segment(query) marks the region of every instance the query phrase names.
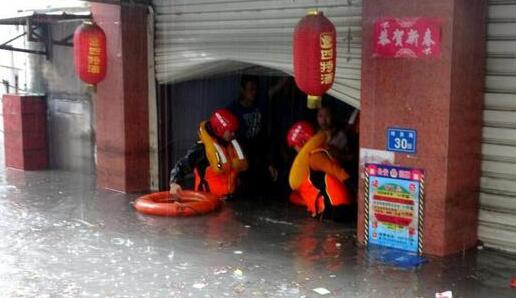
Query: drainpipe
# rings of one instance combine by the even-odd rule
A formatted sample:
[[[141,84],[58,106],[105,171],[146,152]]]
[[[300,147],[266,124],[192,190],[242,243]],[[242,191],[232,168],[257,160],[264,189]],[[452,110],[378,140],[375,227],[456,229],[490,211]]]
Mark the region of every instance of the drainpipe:
[[[14,84],[15,90],[15,94],[18,94],[19,92],[19,79],[18,75],[15,75],[15,86]]]

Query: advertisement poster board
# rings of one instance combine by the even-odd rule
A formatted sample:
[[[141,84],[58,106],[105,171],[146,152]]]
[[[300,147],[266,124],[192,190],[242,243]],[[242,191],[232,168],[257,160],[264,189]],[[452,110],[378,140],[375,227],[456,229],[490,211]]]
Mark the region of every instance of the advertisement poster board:
[[[423,241],[423,224],[424,170],[376,164],[366,164],[365,173],[365,243],[394,248],[422,254]]]

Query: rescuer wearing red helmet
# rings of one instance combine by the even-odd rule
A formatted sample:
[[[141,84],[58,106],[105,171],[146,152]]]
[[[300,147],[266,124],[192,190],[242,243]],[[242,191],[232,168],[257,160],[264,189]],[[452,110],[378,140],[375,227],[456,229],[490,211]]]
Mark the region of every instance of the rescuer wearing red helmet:
[[[332,218],[337,221],[351,220],[353,216],[352,200],[344,183],[349,177],[347,173],[331,155],[326,148],[327,135],[323,132],[316,134],[314,129],[311,124],[305,121],[301,121],[294,124],[290,129],[287,135],[287,144],[298,152],[296,159],[292,165],[289,181],[293,191],[290,197],[291,202],[300,205],[304,205],[313,217],[317,217]]]
[[[199,134],[200,141],[191,149],[187,153],[183,158],[179,160],[171,171],[170,186],[170,193],[174,194],[181,189],[185,182],[186,176],[193,173],[195,177],[195,190],[209,192],[221,197],[225,197],[234,193],[236,186],[238,173],[247,169],[247,162],[240,146],[235,139],[235,133],[239,126],[239,121],[228,109],[217,109],[213,113],[208,121],[200,123]]]

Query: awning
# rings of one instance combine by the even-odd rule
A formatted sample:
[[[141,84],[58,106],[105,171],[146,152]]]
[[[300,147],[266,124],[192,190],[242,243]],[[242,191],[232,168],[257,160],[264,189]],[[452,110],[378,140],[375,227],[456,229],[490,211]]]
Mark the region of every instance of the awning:
[[[45,55],[48,60],[51,56],[53,45],[64,46],[73,46],[72,42],[73,32],[64,38],[59,40],[54,40],[49,32],[49,25],[64,22],[91,19],[91,13],[87,7],[83,7],[67,10],[27,11],[0,15],[0,25],[21,25],[26,26],[25,32],[12,37],[5,41],[0,41],[0,50],[5,50],[21,52],[33,54]],[[27,35],[27,40],[33,42],[40,42],[45,46],[45,50],[38,50],[15,47],[8,44],[10,43]]]
[[[91,19],[91,13],[89,10],[90,9],[77,12],[58,11],[44,12],[31,11],[21,12],[15,14],[7,15],[0,15],[0,25],[24,25],[28,23],[28,22],[35,25],[46,24],[52,24],[60,22],[69,21],[74,21],[86,19]]]

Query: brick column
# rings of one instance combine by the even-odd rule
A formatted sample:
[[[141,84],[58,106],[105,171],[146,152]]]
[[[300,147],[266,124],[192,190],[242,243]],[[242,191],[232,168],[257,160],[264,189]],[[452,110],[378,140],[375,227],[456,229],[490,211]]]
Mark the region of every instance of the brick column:
[[[13,94],[4,94],[3,99],[4,141],[5,151],[5,165],[9,167],[25,170],[40,170],[47,169],[49,165],[48,138],[47,133],[47,108],[45,96]]]
[[[486,1],[446,0],[364,0],[363,17],[362,79],[360,148],[386,149],[386,128],[396,126],[416,129],[418,133],[417,155],[396,154],[396,163],[403,166],[422,168],[426,170],[426,192],[424,226],[424,253],[441,256],[451,254],[474,246],[477,241],[478,196],[480,179],[481,139],[485,52]],[[422,16],[442,18],[442,55],[440,59],[395,59],[373,58],[373,23],[376,18],[385,16],[400,17],[411,17]],[[364,232],[363,201],[359,200],[358,238],[362,241]],[[360,197],[363,198],[363,184]]]
[[[97,91],[94,97],[95,103],[97,158],[97,186],[103,188],[126,192],[145,191],[149,189],[149,142],[148,109],[147,26],[147,10],[146,6],[118,5],[91,3],[91,9],[95,20],[107,35],[108,67],[106,79],[97,86]]]

